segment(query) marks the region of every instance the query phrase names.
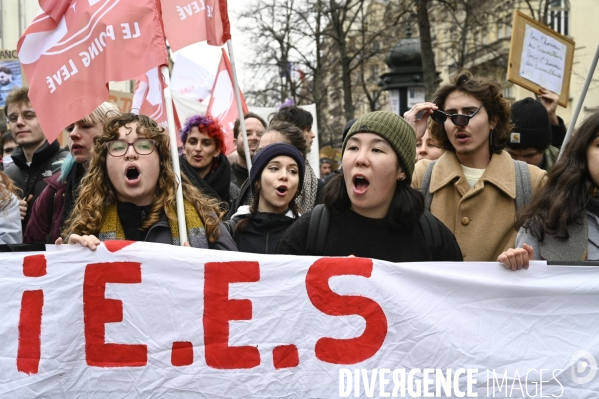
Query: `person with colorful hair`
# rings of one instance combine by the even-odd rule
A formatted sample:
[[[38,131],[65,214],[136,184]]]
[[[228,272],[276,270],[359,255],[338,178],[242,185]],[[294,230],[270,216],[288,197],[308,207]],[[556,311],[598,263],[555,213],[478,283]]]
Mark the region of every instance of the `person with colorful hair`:
[[[274,254],[278,240],[299,216],[298,207],[295,200],[301,192],[303,183],[305,168],[304,157],[297,148],[289,144],[283,143],[274,143],[263,148],[255,155],[250,173],[249,184],[253,194],[252,204],[248,206],[241,206],[229,221],[224,222],[236,242],[239,251],[244,252],[268,254]]]
[[[196,115],[189,118],[181,131],[180,136],[183,143],[183,154],[180,158],[181,171],[185,174],[196,188],[206,195],[222,202],[220,207],[225,211],[230,207],[232,199],[239,193],[239,188],[231,182],[231,166],[226,156],[225,135],[219,123],[209,116]]]
[[[95,138],[88,172],[81,182],[79,197],[72,213],[66,222],[62,238],[57,239],[56,244],[62,243],[63,239],[70,244],[79,244],[94,250],[102,240],[120,240],[143,241],[176,245],[180,245],[180,241],[176,205],[177,180],[173,170],[168,137],[157,123],[146,116],[126,113],[106,121],[103,133]],[[192,185],[186,175],[181,175],[188,244],[193,247],[226,250],[237,250],[236,246],[220,219],[219,201],[205,195]]]
[[[121,114],[118,108],[113,102],[104,102],[89,115],[70,125],[66,129],[69,133],[69,153],[63,161],[59,171],[43,180],[48,184],[33,204],[31,216],[24,233],[23,241],[27,243],[32,242],[39,242],[54,243],[61,233],[64,223],[72,211],[77,197],[79,185],[86,171],[88,161],[90,157],[94,138],[102,133],[104,122],[110,118]]]

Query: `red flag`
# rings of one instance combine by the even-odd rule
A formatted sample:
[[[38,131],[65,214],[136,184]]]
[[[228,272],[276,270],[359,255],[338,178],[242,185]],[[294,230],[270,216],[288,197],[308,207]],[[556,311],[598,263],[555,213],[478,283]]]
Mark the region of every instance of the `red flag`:
[[[146,73],[136,78],[137,79],[132,101],[132,112],[145,115],[153,119],[161,126],[167,130],[166,132],[168,135],[168,125],[164,95],[165,84],[157,66]],[[173,107],[175,119],[175,125],[177,132],[181,129],[174,103]],[[182,145],[178,134],[176,134],[177,138],[178,146]]]
[[[233,131],[235,120],[239,117],[237,105],[235,99],[232,72],[231,65],[224,49],[222,49],[222,56],[217,75],[213,85],[209,104],[207,110],[207,114],[212,116],[218,120],[223,127],[226,138],[226,147],[228,152],[232,152],[236,149],[233,143]],[[243,114],[248,113],[248,108],[242,93],[240,92]]]
[[[19,57],[30,85],[29,96],[47,138],[51,142],[59,135],[63,128],[87,115],[108,98],[107,82],[132,79],[159,65],[167,63],[166,47],[160,18],[155,0],[91,0],[87,1],[65,0],[39,0],[43,11],[32,22],[18,42]]]
[[[222,46],[225,42],[231,38],[229,21],[226,0],[161,0],[164,29],[172,51],[176,51],[191,44],[199,42],[207,41],[209,45]]]

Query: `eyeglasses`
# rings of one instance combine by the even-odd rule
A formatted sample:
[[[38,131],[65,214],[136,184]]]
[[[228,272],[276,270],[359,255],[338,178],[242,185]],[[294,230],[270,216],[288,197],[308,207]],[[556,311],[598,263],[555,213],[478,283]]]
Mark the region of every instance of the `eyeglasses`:
[[[155,147],[156,141],[151,139],[139,139],[132,143],[128,143],[123,140],[116,140],[105,143],[107,149],[109,154],[114,157],[119,157],[123,156],[127,153],[130,146],[134,146],[133,147],[135,151],[138,155],[148,155],[152,153]]]
[[[35,112],[31,111],[25,111],[21,114],[20,114],[23,119],[29,121],[35,119],[37,116]],[[19,116],[19,114],[15,113],[13,113],[9,115],[8,114],[7,119],[9,123],[17,123]]]
[[[453,124],[459,127],[464,127],[468,125],[470,119],[474,117],[478,113],[482,107],[484,103],[484,101],[477,110],[473,113],[469,115],[461,114],[458,113],[454,114],[448,114],[442,111],[438,110],[433,111],[431,117],[436,123],[443,124],[449,117]]]

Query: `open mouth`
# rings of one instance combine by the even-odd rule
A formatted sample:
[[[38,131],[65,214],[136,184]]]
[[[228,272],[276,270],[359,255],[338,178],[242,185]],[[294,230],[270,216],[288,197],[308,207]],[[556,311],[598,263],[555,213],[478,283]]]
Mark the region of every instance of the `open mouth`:
[[[73,144],[72,149],[72,151],[75,151],[84,149],[85,147],[81,145],[77,144]]]
[[[458,140],[463,140],[468,138],[469,136],[468,134],[464,133],[458,133],[457,132],[456,137]]]
[[[363,176],[356,176],[353,178],[354,190],[357,194],[364,193],[367,189],[369,185],[369,181]]]
[[[128,181],[134,181],[138,179],[140,175],[140,173],[136,166],[131,166],[127,169],[126,173],[126,177]]]
[[[281,194],[283,195],[287,193],[288,189],[286,186],[280,186],[276,188],[276,191]]]

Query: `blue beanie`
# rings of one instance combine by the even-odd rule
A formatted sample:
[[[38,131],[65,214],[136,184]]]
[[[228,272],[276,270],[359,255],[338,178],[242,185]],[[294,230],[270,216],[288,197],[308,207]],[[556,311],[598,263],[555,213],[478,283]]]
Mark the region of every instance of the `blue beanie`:
[[[255,183],[260,177],[264,168],[274,158],[281,156],[288,156],[295,160],[299,169],[299,179],[298,192],[301,192],[303,185],[305,170],[304,158],[297,148],[287,143],[275,143],[267,146],[262,149],[254,156],[249,178],[250,182],[250,188],[253,190]]]

